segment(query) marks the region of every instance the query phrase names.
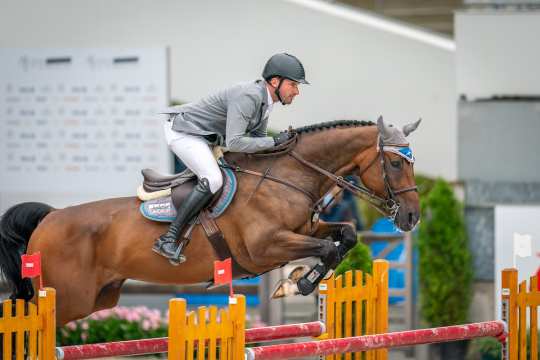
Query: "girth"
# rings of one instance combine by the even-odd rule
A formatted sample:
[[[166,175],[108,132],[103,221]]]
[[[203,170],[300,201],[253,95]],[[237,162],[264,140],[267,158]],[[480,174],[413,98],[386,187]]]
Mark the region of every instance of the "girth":
[[[199,218],[200,222],[206,234],[208,239],[220,261],[231,258],[232,262],[232,267],[233,277],[251,277],[256,275],[247,270],[240,265],[232,254],[223,234],[219,227],[213,218],[210,217],[207,210],[204,210],[200,213]]]

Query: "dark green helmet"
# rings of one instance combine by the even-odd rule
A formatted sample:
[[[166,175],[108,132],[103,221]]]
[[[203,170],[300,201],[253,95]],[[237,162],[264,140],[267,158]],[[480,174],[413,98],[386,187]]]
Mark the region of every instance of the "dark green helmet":
[[[285,53],[279,53],[272,56],[267,62],[262,73],[262,77],[267,81],[273,77],[277,76],[295,81],[299,83],[308,84],[310,83],[305,79],[305,72],[302,64],[295,56]]]

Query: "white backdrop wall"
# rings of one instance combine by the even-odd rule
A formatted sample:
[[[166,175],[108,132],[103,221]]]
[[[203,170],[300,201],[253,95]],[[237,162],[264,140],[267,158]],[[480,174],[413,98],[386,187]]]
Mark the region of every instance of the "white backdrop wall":
[[[456,179],[456,94],[454,68],[454,50],[436,46],[355,21],[309,8],[297,3],[271,0],[191,1],[167,0],[99,0],[87,1],[55,0],[39,2],[27,0],[3,1],[0,16],[0,47],[103,47],[112,48],[170,46],[171,98],[183,101],[192,101],[216,89],[236,82],[257,78],[266,59],[275,52],[288,51],[296,55],[304,62],[311,85],[302,87],[300,96],[290,108],[275,108],[271,118],[271,128],[275,129],[343,118],[373,120],[381,114],[390,122],[401,125],[421,117],[425,119],[419,131],[413,134],[412,142],[417,160],[417,172],[441,176],[451,180]],[[338,10],[338,5],[326,4]]]
[[[468,99],[487,98],[504,95],[509,96],[540,96],[540,72],[537,67],[540,62],[540,46],[538,46],[538,35],[540,31],[540,11],[517,12],[513,11],[495,11],[481,11],[457,12],[455,19],[457,53],[456,57],[457,83],[458,93],[466,95]]]

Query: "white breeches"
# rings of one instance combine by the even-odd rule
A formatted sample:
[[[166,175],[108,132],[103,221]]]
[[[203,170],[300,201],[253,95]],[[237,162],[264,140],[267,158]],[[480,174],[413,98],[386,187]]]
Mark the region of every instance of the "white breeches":
[[[211,192],[215,193],[223,186],[223,179],[221,171],[207,142],[199,137],[184,133],[175,131],[170,129],[170,125],[166,123],[165,128],[166,138],[170,148],[183,163],[196,174],[199,179],[204,178],[208,180]]]

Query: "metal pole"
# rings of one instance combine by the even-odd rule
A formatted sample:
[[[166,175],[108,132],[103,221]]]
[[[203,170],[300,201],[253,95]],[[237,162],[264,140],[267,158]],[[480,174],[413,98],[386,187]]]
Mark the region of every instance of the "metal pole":
[[[454,341],[490,336],[498,336],[505,332],[505,323],[501,321],[489,321],[480,323],[407,331],[354,337],[319,341],[258,347],[246,349],[246,359],[251,360],[267,360],[288,359],[311,356],[337,354],[364,351],[383,348],[392,348],[402,346]]]
[[[60,347],[56,349],[56,356],[58,360],[64,360],[85,359],[101,357],[154,354],[167,352],[168,348],[168,337],[159,338],[135,340],[104,343],[79,345]],[[245,339],[246,343],[250,343],[309,336],[314,337],[319,336],[325,332],[325,326],[321,321],[314,322],[265,327],[254,328],[246,330]]]

